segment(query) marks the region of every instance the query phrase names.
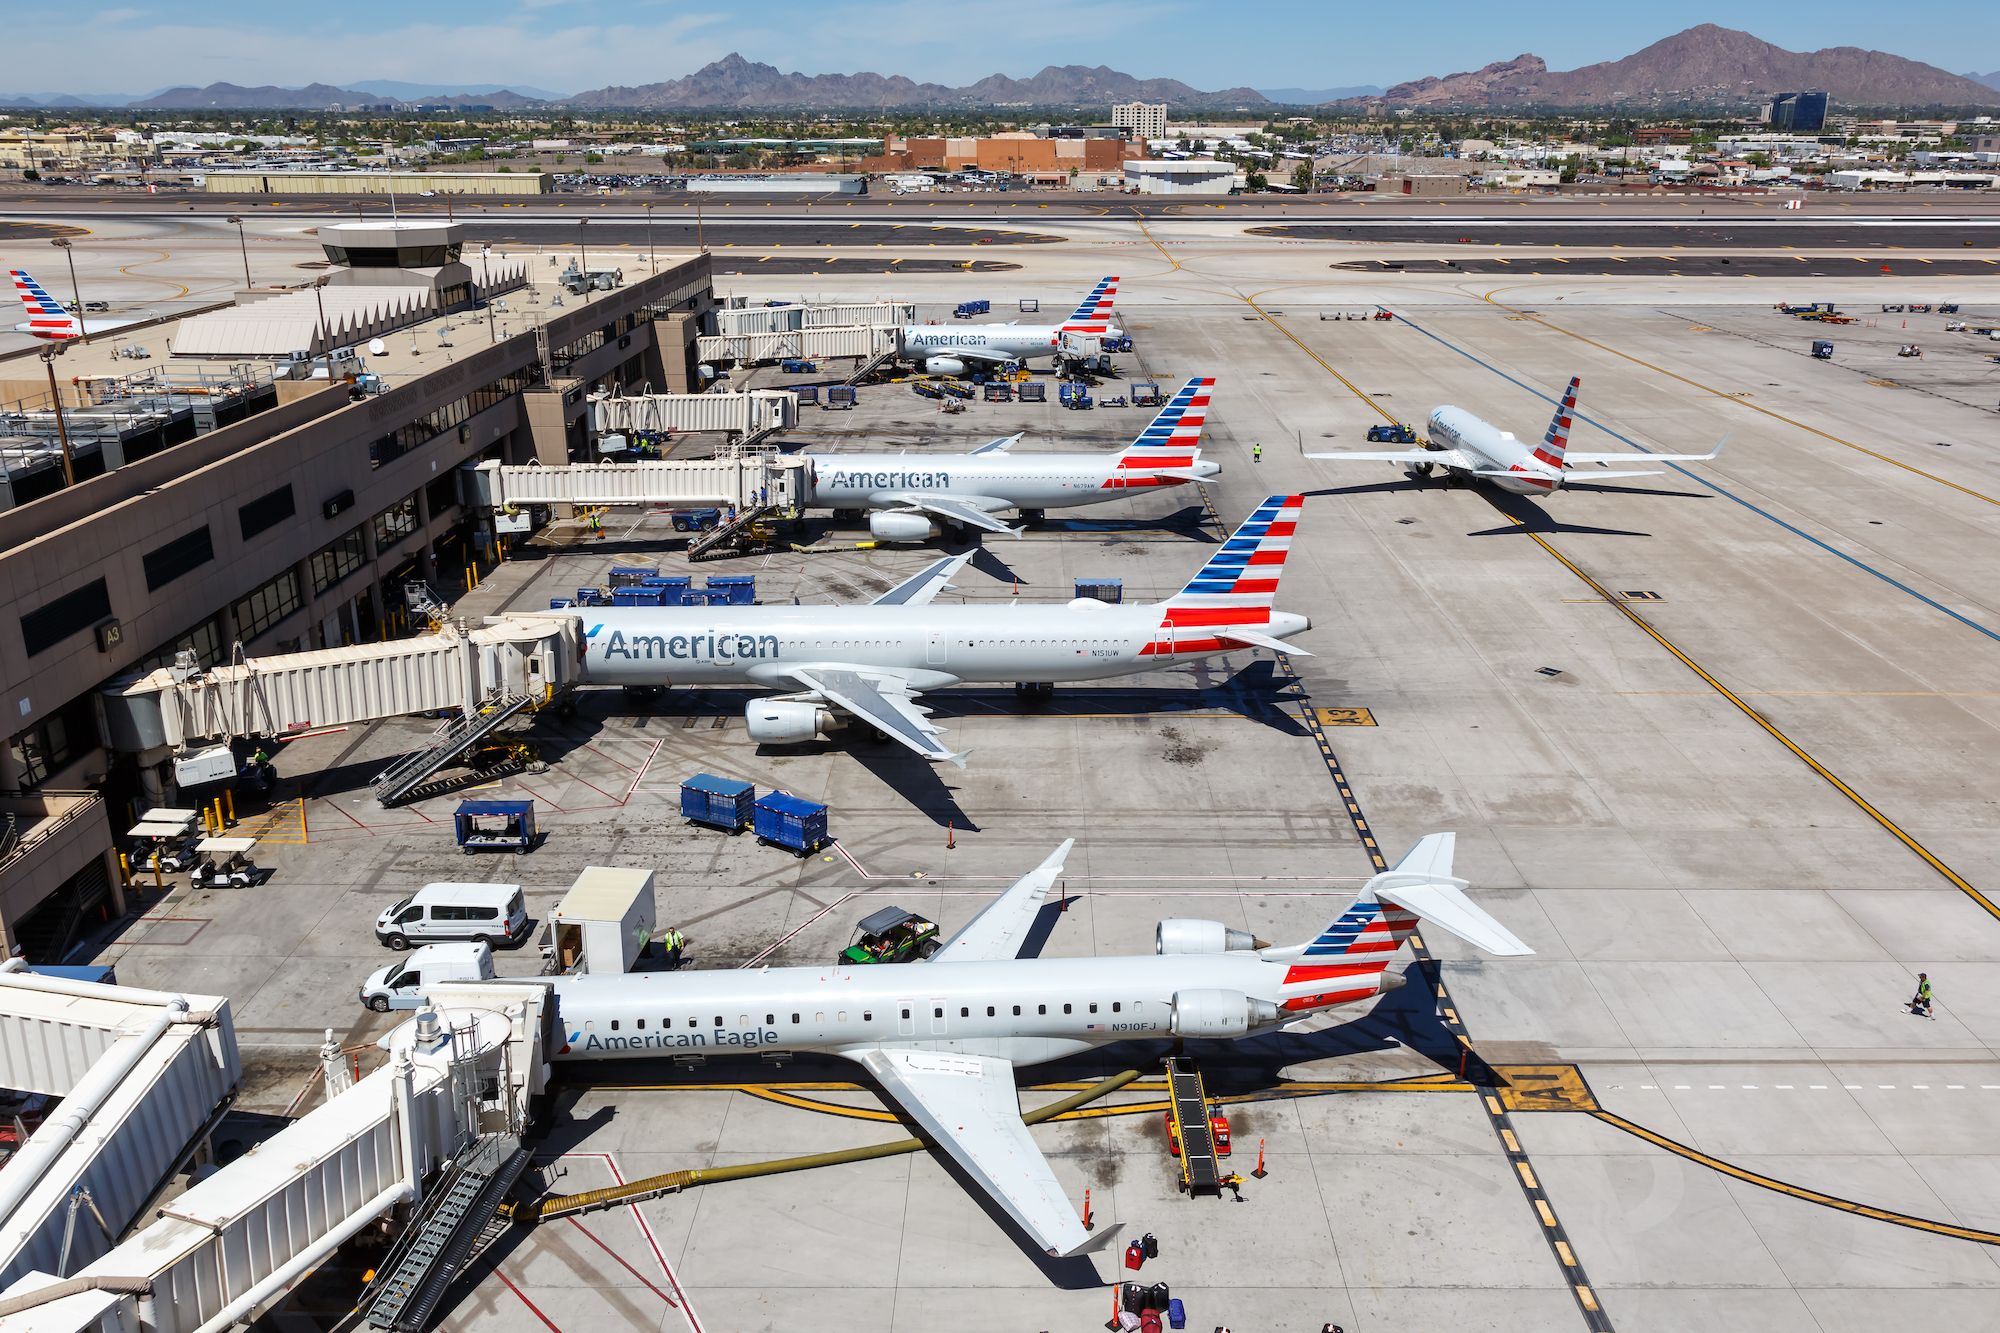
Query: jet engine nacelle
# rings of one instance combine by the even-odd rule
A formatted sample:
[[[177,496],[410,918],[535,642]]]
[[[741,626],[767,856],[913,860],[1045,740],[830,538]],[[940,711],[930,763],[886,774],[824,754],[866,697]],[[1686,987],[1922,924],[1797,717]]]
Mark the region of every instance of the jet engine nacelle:
[[[926,359],[922,365],[926,374],[953,376],[963,375],[967,366],[963,359],[951,357],[934,356]]]
[[[748,734],[754,742],[765,744],[795,744],[807,742],[831,730],[836,723],[830,712],[817,704],[792,700],[756,700],[746,706],[745,717]]]
[[[1173,998],[1172,1033],[1185,1037],[1236,1037],[1244,1035],[1253,1027],[1275,1022],[1280,1015],[1277,1005],[1268,1001],[1251,999],[1241,992],[1217,989],[1196,989],[1176,992]]]
[[[1156,925],[1156,955],[1215,954],[1233,951],[1248,951],[1260,946],[1249,932],[1229,928],[1217,921],[1194,919],[1163,919]]]
[[[869,527],[872,537],[879,541],[925,541],[939,535],[939,524],[922,515],[905,511],[879,511],[869,514]]]

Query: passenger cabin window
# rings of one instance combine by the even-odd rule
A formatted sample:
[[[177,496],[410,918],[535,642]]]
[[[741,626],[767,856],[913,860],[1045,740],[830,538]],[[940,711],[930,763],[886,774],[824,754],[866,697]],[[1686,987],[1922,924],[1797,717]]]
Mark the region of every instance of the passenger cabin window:
[[[934,1018],[944,1018],[944,1009],[941,1007],[934,1007]]]
[[[1038,1015],[1046,1015],[1048,1011],[1048,1008],[1046,1004],[1039,1004],[1037,1008]]]
[[[986,1011],[988,1017],[992,1017],[996,1016],[996,1011],[994,1006],[987,1006]]]
[[[1088,1005],[1088,1012],[1094,1014],[1098,1012],[1099,1007],[1097,1003],[1093,1002]]]
[[[1122,1002],[1112,1002],[1112,1012],[1117,1013],[1122,1011]]]
[[[767,1026],[774,1025],[775,1023],[775,1014],[771,1013],[767,1013],[764,1021]]]
[[[970,1011],[969,1007],[961,1007],[961,1018],[965,1018],[969,1017]]]
[[[619,1020],[614,1019],[610,1021],[610,1030],[615,1032],[619,1030],[620,1024]]]
[[[1069,1003],[1065,1003],[1062,1007],[1064,1015],[1072,1014],[1072,1005]]]
[[[900,1011],[902,1019],[909,1019],[911,1016],[911,1010],[908,1008],[904,1008]]]
[[[795,1012],[791,1014],[791,1022],[795,1025],[801,1023],[801,1017],[799,1013]]]

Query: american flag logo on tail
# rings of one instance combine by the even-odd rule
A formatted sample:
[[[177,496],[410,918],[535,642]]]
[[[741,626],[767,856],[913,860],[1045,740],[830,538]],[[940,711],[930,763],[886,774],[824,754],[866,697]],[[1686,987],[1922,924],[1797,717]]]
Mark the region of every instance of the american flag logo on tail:
[[[38,281],[23,269],[9,269],[10,277],[16,294],[28,311],[27,329],[44,337],[59,336],[65,331],[74,331],[77,321],[46,290]]]
[[[1182,484],[1188,477],[1157,475],[1161,469],[1172,469],[1184,473],[1195,465],[1215,380],[1213,376],[1190,378],[1117,460],[1109,478],[1102,484],[1105,489],[1146,488]]]
[[[1112,276],[1101,279],[1060,328],[1061,332],[1100,335],[1107,334],[1119,277]]]
[[[1283,984],[1287,997],[1282,1004],[1287,1010],[1302,1011],[1363,999],[1379,992],[1381,975],[1390,959],[1416,929],[1418,914],[1365,894],[1304,949],[1298,962],[1288,967]],[[1325,988],[1306,994],[1296,993],[1306,985]]]
[[[1166,601],[1159,631],[1140,655],[1198,654],[1224,651],[1231,645],[1216,631],[1232,627],[1251,628],[1270,625],[1275,596],[1303,505],[1303,495],[1281,495],[1268,497],[1231,535],[1178,594]]]
[[[1541,446],[1532,452],[1536,460],[1552,468],[1562,469],[1576,406],[1580,384],[1580,377],[1572,377],[1561,402],[1551,421]]]

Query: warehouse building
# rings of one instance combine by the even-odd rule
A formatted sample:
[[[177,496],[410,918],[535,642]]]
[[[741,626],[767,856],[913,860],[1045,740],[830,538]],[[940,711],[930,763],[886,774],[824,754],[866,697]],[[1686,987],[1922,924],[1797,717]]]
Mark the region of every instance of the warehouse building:
[[[404,617],[403,586],[414,579],[448,588],[492,547],[486,516],[462,504],[459,469],[480,459],[557,464],[587,457],[586,395],[595,388],[689,387],[695,365],[694,338],[713,305],[708,256],[697,254],[625,286],[576,298],[532,331],[452,349],[434,320],[398,334],[389,389],[373,395],[346,384],[293,382],[235,421],[185,437],[0,513],[0,679],[6,682],[7,741],[0,748],[0,790],[20,793],[0,802],[0,956],[18,945],[37,961],[51,961],[101,913],[119,911],[113,837],[153,805],[172,804],[170,757],[109,752],[98,688],[120,677],[169,665],[185,650],[206,666],[228,661],[239,643],[250,656],[371,641],[393,633]],[[65,373],[115,369],[109,347],[90,346],[65,353]]]
[[[203,183],[206,192],[226,194],[379,195],[464,194],[532,195],[552,192],[553,178],[545,172],[386,172],[380,171],[208,170]]]
[[[1127,161],[1123,168],[1126,188],[1147,194],[1163,194],[1225,196],[1240,187],[1241,179],[1235,164],[1211,159],[1176,159],[1160,161]]]

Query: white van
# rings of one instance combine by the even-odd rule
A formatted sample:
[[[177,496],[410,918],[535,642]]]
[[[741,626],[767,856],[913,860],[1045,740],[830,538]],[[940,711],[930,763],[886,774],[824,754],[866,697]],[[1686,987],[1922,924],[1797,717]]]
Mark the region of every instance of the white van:
[[[422,994],[427,987],[438,982],[491,980],[494,974],[491,949],[485,943],[448,943],[422,946],[412,951],[407,958],[372,972],[359,989],[359,1000],[369,1009],[379,1013],[395,1009],[414,1009],[420,1006]]]
[[[415,894],[381,913],[374,931],[379,942],[399,950],[422,944],[451,941],[517,945],[526,939],[530,926],[519,885],[447,882],[427,884]]]

